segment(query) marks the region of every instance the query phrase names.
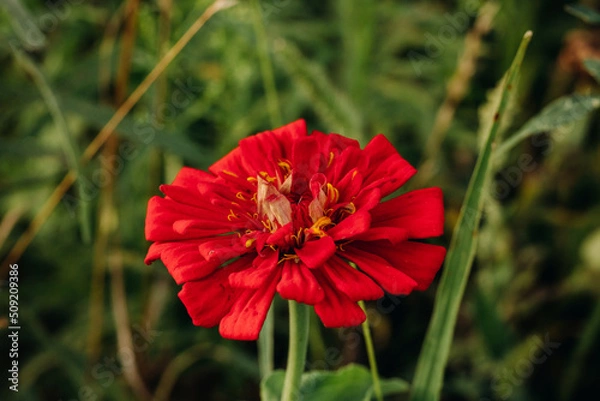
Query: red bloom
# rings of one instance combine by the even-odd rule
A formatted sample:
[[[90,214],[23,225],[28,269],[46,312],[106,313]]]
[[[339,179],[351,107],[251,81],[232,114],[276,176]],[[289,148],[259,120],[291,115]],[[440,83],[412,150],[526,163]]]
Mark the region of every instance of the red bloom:
[[[312,305],[326,327],[354,326],[364,321],[365,316],[356,301],[379,299],[386,292],[397,295],[427,289],[445,257],[445,248],[410,240],[442,235],[443,229],[443,210],[442,193],[439,188],[416,190],[382,203],[381,199],[402,186],[416,171],[394,148],[383,135],[378,135],[361,151],[358,142],[336,134],[307,133],[304,120],[300,120],[283,127],[246,138],[240,142],[240,146],[209,168],[208,172],[183,167],[173,184],[160,186],[166,198],[154,197],[149,201],[146,223],[146,239],[153,241],[146,258],[146,264],[161,258],[177,284],[184,284],[179,296],[196,325],[210,327],[219,324],[222,337],[241,340],[253,340],[257,338],[275,293],[284,298]]]

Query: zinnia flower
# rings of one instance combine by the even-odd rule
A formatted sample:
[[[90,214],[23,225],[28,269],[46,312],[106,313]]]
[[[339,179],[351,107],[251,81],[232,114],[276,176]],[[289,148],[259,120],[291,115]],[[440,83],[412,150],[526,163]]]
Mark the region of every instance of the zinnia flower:
[[[177,283],[183,285],[179,295],[195,325],[209,327],[218,325],[222,337],[240,340],[256,340],[276,291],[282,298],[312,305],[326,327],[345,327],[358,325],[365,320],[365,314],[356,301],[380,299],[386,292],[396,295],[407,295],[413,290],[424,290],[430,285],[445,256],[445,248],[412,240],[442,235],[444,219],[442,193],[438,187],[416,190],[383,202],[379,202],[403,185],[416,171],[395,149],[383,135],[378,135],[362,150],[357,141],[335,134],[326,134],[315,131],[308,136],[304,120],[299,120],[286,126],[243,139],[237,148],[210,167],[208,172],[183,167],[172,184],[159,187],[166,197],[153,197],[149,202],[146,221],[146,238],[153,242],[145,259],[148,264],[160,258]]]

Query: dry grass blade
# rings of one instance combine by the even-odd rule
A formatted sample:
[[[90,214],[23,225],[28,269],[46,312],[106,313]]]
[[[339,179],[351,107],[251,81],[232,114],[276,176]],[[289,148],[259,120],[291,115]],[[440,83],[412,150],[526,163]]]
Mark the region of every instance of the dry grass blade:
[[[233,0],[217,0],[201,15],[157,64],[147,76],[119,108],[96,137],[85,150],[82,156],[82,163],[90,161],[106,141],[113,133],[119,124],[150,87],[188,43],[204,24],[214,15],[220,11],[234,6],[237,2]],[[64,195],[75,181],[76,175],[71,170],[65,177],[38,213],[26,231],[19,239],[1,266],[6,266],[20,258],[25,250]]]

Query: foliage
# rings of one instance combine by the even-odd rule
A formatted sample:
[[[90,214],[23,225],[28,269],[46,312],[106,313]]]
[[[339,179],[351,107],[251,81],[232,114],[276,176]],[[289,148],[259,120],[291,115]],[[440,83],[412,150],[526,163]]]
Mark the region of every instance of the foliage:
[[[117,92],[131,93],[211,2],[207,0],[139,2],[131,57],[124,56],[127,14],[124,2],[6,0],[0,4],[0,257],[5,258],[50,199],[58,202],[19,259],[20,309],[20,400],[151,399],[198,400],[258,400],[260,392],[255,345],[222,340],[216,330],[195,328],[176,296],[178,289],[159,262],[147,267],[142,263],[148,245],[143,234],[146,201],[183,165],[205,168],[234,147],[242,137],[271,128],[250,8],[246,1],[213,16],[122,121],[114,133],[120,140],[111,152],[109,144],[84,163],[82,154],[122,103]],[[600,220],[598,149],[598,53],[589,52],[586,60],[578,59],[567,38],[573,30],[594,34],[594,0],[565,11],[563,1],[503,2],[489,33],[482,33],[471,75],[458,75],[465,96],[454,97],[456,87],[449,85],[478,15],[475,1],[336,1],[260,0],[283,121],[305,118],[310,128],[353,136],[363,143],[383,131],[413,165],[432,168],[418,186],[441,185],[446,201],[446,236],[439,242],[448,246],[479,154],[479,109],[510,64],[525,30],[535,33],[501,133],[507,142],[496,144],[495,171],[482,198],[482,219],[474,262],[458,315],[446,366],[442,400],[575,400],[597,389],[600,308],[597,245]],[[405,299],[392,296],[367,304],[381,377],[412,380],[434,304],[437,285]],[[313,382],[335,384],[340,376],[353,375],[353,396],[370,397],[371,378],[364,368],[349,363],[368,364],[359,328],[326,330],[313,322],[307,363]],[[437,154],[424,155],[426,143],[447,97],[454,113]],[[287,323],[284,301],[275,304],[275,367],[285,367]],[[58,200],[51,195],[69,170],[78,170],[76,185]],[[388,399],[406,399],[405,384],[398,379],[382,382]],[[6,287],[2,287],[0,329],[8,327]],[[130,65],[125,85],[116,79],[124,63]],[[4,384],[0,389],[0,399],[16,399]],[[276,389],[282,374],[276,371],[267,383]],[[131,370],[133,354],[138,368],[138,387]],[[123,334],[133,339],[133,347],[124,346]],[[5,281],[9,263],[0,266]],[[91,243],[83,241],[89,229]]]

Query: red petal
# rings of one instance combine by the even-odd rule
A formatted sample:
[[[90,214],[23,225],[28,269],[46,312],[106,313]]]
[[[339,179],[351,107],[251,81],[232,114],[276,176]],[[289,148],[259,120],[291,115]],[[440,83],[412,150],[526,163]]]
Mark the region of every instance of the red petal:
[[[292,153],[293,177],[292,191],[296,193],[302,193],[308,189],[309,179],[316,173],[324,171],[329,161],[329,156],[320,152],[320,144],[317,137],[311,136],[307,136],[298,140],[293,143]]]
[[[175,178],[172,184],[173,186],[177,186],[189,188],[196,188],[199,183],[207,181],[209,182],[214,181],[215,177],[210,173],[192,168],[187,167],[183,167],[179,172]]]
[[[379,134],[373,138],[365,148],[364,153],[369,160],[369,164],[367,169],[368,173],[365,178],[365,183],[371,186],[380,188],[382,197],[385,197],[400,187],[416,173],[416,169],[400,156],[392,144],[383,135]]]
[[[217,235],[226,232],[234,231],[239,225],[243,226],[243,222],[231,222],[227,221],[226,215],[223,215],[220,210],[211,211],[179,203],[173,200],[155,196],[149,200],[145,228],[146,239],[150,241],[170,241],[205,237]],[[195,220],[200,227],[192,231],[181,230],[189,224],[190,223],[178,223],[179,230],[175,230],[173,226],[178,220],[187,221]]]
[[[276,231],[268,236],[266,243],[270,245],[283,246],[287,243],[287,239],[293,234],[292,228],[293,224],[291,222],[276,230]]]
[[[371,222],[371,217],[368,211],[364,210],[358,210],[357,212],[347,217],[335,226],[327,231],[327,234],[331,236],[335,241],[351,238],[368,230]]]
[[[363,210],[367,211],[372,209],[380,203],[381,197],[381,193],[379,189],[375,188],[369,190],[361,191],[353,202],[357,209]]]
[[[339,191],[340,195],[340,199],[345,201],[349,201],[359,193],[362,187],[363,180],[363,176],[358,168],[353,168],[339,181],[334,185]],[[333,181],[334,183],[337,181]]]
[[[371,227],[366,231],[351,238],[354,240],[372,241],[379,240],[389,240],[392,244],[396,244],[409,238],[407,230],[403,228],[393,227]]]
[[[326,266],[320,270],[323,276],[327,277],[332,286],[345,293],[352,301],[367,300],[375,300],[384,296],[384,293],[380,286],[376,284],[373,280],[363,273],[359,272],[342,259],[338,257],[334,257],[329,260]]]
[[[334,155],[327,173],[328,177],[333,184],[338,183],[344,179],[351,171],[355,169],[358,171],[365,171],[368,161],[359,146],[342,149],[337,155],[334,151]]]
[[[179,297],[186,308],[192,319],[194,325],[206,327],[212,327],[218,324],[221,319],[230,311],[234,299],[239,295],[240,291],[232,289],[228,284],[228,275],[232,272],[246,268],[251,262],[251,258],[242,258],[228,266],[217,270],[211,275],[201,280],[186,282],[179,293]]]
[[[144,260],[145,264],[149,265],[156,260],[159,259],[163,249],[171,244],[171,242],[155,242],[150,245],[150,246]]]
[[[342,292],[333,287],[328,280],[317,276],[318,280],[322,284],[325,295],[323,301],[315,305],[315,311],[322,321],[325,327],[331,328],[356,326],[365,321],[366,317],[363,311],[358,305]],[[315,273],[319,274],[320,272]]]
[[[229,275],[229,282],[232,287],[251,289],[257,289],[265,285],[272,273],[277,268],[278,252],[272,252],[274,251],[268,253],[265,257],[257,256],[254,260],[251,268]]]
[[[160,257],[169,272],[178,285],[188,281],[197,280],[207,276],[213,272],[221,263],[219,262],[210,262],[205,260],[198,252],[198,247],[201,241],[195,240],[191,241],[182,241],[162,243],[156,243],[151,246],[145,261],[149,262]]]
[[[298,120],[271,131],[283,144],[285,148],[291,151],[291,144],[297,140],[303,137],[307,136],[307,130],[305,120],[299,118]],[[285,156],[288,158],[291,157],[291,153]]]
[[[307,135],[306,125],[304,120],[298,120],[274,130],[263,132],[240,141],[240,147],[234,149],[228,154],[212,165],[209,169],[212,173],[218,174],[223,171],[231,172],[243,178],[250,176],[255,177],[257,172],[263,167],[267,168],[266,164],[257,164],[269,159],[265,157],[260,145],[266,145],[270,148],[274,148],[276,150],[268,153],[272,158],[275,154],[280,158],[291,159],[291,146],[299,139]],[[276,163],[280,160],[267,160]]]
[[[230,311],[221,321],[219,328],[220,334],[225,338],[236,340],[245,340],[249,341],[258,339],[259,334],[273,299],[278,280],[281,275],[281,269],[273,269],[271,276],[267,278],[266,282],[257,289],[251,289],[243,290],[239,296],[235,299]]]
[[[362,249],[374,253],[388,261],[392,265],[408,275],[418,283],[417,290],[424,290],[428,288],[443,263],[446,253],[446,249],[441,246],[409,241],[402,242],[396,245],[392,246],[383,241],[374,241],[376,242],[361,243],[357,242],[352,244]]]
[[[277,287],[277,292],[285,299],[293,300],[307,304],[313,305],[323,300],[324,294],[323,290],[311,271],[302,263],[297,263],[290,261],[286,261],[282,269],[282,276]]]
[[[440,188],[429,188],[412,191],[380,204],[371,211],[373,222],[373,226],[394,226],[404,228],[408,230],[409,238],[424,238],[442,235],[444,230],[444,216],[443,195]]]
[[[230,235],[226,236],[219,236],[212,240],[206,241],[201,244],[198,249],[203,258],[209,261],[221,264],[235,257],[239,256],[248,252],[250,250],[245,245],[244,241],[237,235]]]
[[[296,253],[305,264],[310,268],[320,268],[329,258],[335,254],[336,248],[335,244],[332,238],[328,236],[326,236],[317,240],[311,241],[307,241],[302,248],[295,248]]]
[[[375,254],[358,249],[350,244],[341,255],[346,258],[357,264],[360,270],[367,274],[380,285],[386,291],[394,295],[407,295],[417,286],[417,282],[407,275],[399,270],[393,267],[384,259]]]
[[[241,150],[238,146],[222,158],[209,167],[209,171],[216,175],[224,171],[236,174],[237,176],[242,177],[255,176],[254,172],[251,173],[248,167],[242,154]]]

